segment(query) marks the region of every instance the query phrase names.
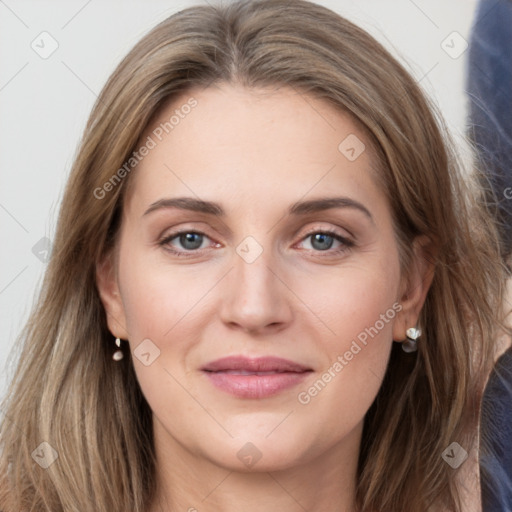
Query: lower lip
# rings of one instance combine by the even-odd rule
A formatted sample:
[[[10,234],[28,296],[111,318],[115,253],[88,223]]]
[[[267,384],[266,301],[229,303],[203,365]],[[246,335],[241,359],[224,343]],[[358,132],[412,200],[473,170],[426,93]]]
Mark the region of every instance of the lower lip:
[[[303,381],[311,372],[308,371],[299,373],[295,372],[286,372],[263,375],[241,375],[216,372],[204,372],[215,386],[220,389],[235,396],[243,398],[263,398],[271,396],[291,387],[295,386]]]

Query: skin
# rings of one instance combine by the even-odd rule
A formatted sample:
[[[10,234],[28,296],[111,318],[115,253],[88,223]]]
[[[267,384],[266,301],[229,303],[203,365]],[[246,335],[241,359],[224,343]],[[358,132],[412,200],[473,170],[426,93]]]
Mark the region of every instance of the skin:
[[[153,412],[158,491],[149,511],[267,511],[354,511],[355,477],[364,416],[381,386],[393,340],[404,341],[406,328],[415,326],[430,283],[429,263],[421,257],[421,243],[415,244],[416,257],[406,278],[400,273],[398,249],[389,206],[374,173],[369,142],[350,117],[323,101],[285,87],[274,89],[246,89],[238,85],[221,84],[204,89],[191,89],[167,105],[141,140],[193,95],[199,104],[137,166],[124,209],[117,249],[98,267],[98,286],[112,334],[129,342],[132,352],[147,338],[161,353],[148,367],[133,357],[137,379]],[[310,366],[313,371],[297,386],[263,399],[237,398],[214,387],[199,368],[211,361],[233,354],[278,356]],[[307,391],[367,327],[373,326],[396,303],[402,307],[307,405],[298,402],[297,393]],[[365,206],[372,218],[356,208],[346,207],[293,216],[286,213],[294,202],[342,195]],[[158,200],[183,196],[218,202],[226,212],[223,216],[162,207],[143,215]],[[201,245],[190,257],[177,257],[167,249],[188,252],[178,235],[162,247],[158,241],[180,230],[204,233]],[[349,161],[337,147],[351,133],[366,144],[366,150],[354,161]],[[235,251],[248,235],[255,239],[263,252],[250,264]],[[262,456],[251,468],[238,458],[236,453],[250,441]],[[333,239],[327,249],[311,235],[332,230],[351,241],[352,247]]]

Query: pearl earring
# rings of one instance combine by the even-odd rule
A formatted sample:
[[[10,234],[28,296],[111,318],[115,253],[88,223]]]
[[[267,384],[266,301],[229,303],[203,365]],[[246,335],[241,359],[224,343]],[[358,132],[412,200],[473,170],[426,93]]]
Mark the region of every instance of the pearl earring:
[[[119,361],[123,359],[124,355],[122,351],[122,350],[119,349],[114,352],[113,356],[112,356],[114,361]],[[120,338],[116,338],[115,343],[118,348],[120,348],[121,344],[121,342]]]
[[[402,344],[402,350],[407,353],[409,353],[417,351],[417,340],[421,335],[421,329],[412,327],[406,330],[406,335],[407,339]]]

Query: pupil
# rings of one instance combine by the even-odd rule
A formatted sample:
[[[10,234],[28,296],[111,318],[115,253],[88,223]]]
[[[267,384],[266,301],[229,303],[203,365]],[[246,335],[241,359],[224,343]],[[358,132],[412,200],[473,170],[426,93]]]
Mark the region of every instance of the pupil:
[[[199,234],[195,233],[187,233],[185,234],[180,236],[180,242],[183,246],[184,247],[188,249],[196,249],[200,247],[201,245],[201,237]]]
[[[314,235],[312,244],[313,246],[314,247],[321,250],[325,250],[330,248],[332,244],[333,238],[332,236],[326,234],[318,233]],[[315,242],[320,242],[318,243],[320,244],[315,247]]]

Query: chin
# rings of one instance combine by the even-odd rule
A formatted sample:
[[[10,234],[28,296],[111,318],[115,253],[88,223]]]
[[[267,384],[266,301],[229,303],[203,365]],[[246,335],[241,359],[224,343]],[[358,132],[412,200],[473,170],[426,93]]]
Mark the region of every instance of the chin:
[[[269,435],[270,429],[266,428],[264,433],[254,429],[249,429],[231,439],[215,440],[214,443],[216,448],[215,452],[211,451],[212,446],[208,446],[205,454],[213,463],[231,471],[252,473],[282,471],[303,464],[315,456],[313,446],[305,436],[300,436],[296,429],[291,432],[285,428],[281,433],[274,432]]]

